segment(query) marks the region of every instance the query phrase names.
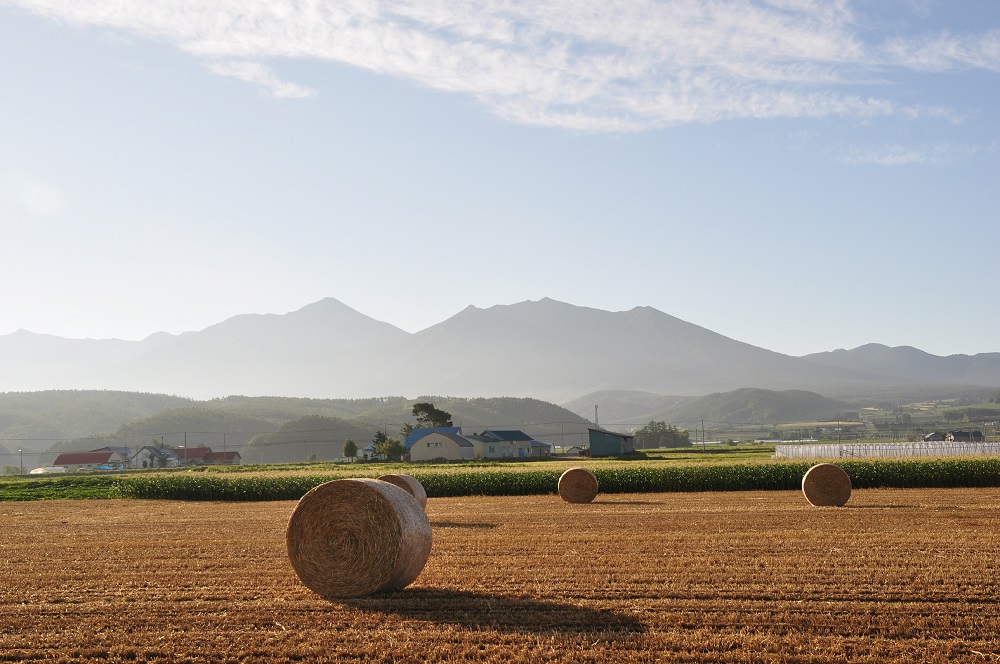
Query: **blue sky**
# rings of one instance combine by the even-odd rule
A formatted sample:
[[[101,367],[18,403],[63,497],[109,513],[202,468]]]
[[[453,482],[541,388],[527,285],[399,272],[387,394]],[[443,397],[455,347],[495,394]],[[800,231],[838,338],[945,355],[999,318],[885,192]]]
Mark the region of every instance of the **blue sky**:
[[[483,307],[548,297],[614,312],[647,305],[739,340],[792,355],[876,343],[911,345],[936,354],[1000,352],[995,259],[1000,229],[1000,2],[922,0],[599,2],[587,0],[368,1],[358,2],[0,0],[0,335],[21,329],[70,337],[141,339],[152,332],[198,330],[240,313],[286,313],[327,296],[412,332],[439,322],[470,304]]]

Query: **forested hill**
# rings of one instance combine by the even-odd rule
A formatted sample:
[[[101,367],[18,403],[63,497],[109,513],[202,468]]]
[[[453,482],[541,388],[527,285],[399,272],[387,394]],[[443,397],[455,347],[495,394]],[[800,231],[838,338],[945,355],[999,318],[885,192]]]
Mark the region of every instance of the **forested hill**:
[[[728,392],[715,393],[700,397],[661,396],[643,392],[598,392],[566,404],[568,408],[581,415],[589,413],[595,404],[599,406],[599,418],[602,424],[619,428],[644,424],[650,421],[662,421],[686,427],[695,426],[703,420],[736,424],[766,424],[812,420],[834,419],[855,407],[813,392],[794,390],[778,391],[750,388],[743,388]]]
[[[425,400],[452,414],[454,423],[471,431],[486,428],[532,428],[532,433],[583,431],[590,423],[584,418],[553,404],[531,398],[462,398],[427,396],[410,399],[399,397],[379,397],[364,399],[323,399],[236,396],[200,401],[159,394],[85,390],[18,393],[0,393],[0,454],[22,449],[29,452],[94,449],[108,445],[142,445],[158,439],[169,445],[205,445],[222,450],[222,445],[235,449],[257,434],[276,431],[285,424],[307,417],[337,418],[353,437],[366,436],[360,441],[366,444],[377,430],[396,436],[404,423],[413,423],[412,404]]]
[[[0,393],[0,442],[8,447],[41,448],[54,441],[76,438],[91,434],[113,432],[125,423],[148,417],[169,409],[189,407],[197,403],[190,399],[160,394],[97,390],[54,390],[34,392],[12,392]]]
[[[822,396],[814,392],[791,390],[779,391],[745,388],[729,392],[712,394],[679,406],[671,412],[670,422],[694,423],[703,420],[736,424],[766,424],[770,423],[836,419],[852,408],[849,404]]]

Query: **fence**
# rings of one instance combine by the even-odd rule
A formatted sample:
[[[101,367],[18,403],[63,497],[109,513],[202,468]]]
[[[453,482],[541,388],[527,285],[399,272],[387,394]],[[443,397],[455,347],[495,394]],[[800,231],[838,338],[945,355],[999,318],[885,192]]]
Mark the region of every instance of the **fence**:
[[[902,442],[896,443],[836,444],[775,445],[774,458],[841,458],[864,457],[909,457],[932,456],[989,456],[1000,455],[1000,443],[936,442]]]

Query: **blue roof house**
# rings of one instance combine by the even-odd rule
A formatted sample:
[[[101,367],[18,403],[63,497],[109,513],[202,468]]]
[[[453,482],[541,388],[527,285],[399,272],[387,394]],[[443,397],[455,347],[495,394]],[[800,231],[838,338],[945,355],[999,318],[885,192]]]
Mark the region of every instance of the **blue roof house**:
[[[414,429],[407,437],[404,444],[408,451],[410,461],[428,461],[440,459],[451,460],[458,460],[473,459],[475,455],[475,447],[473,443],[461,434],[461,427],[440,427],[438,428],[422,428]]]
[[[476,458],[525,458],[533,455],[533,441],[531,437],[519,430],[487,430],[477,435],[466,436],[476,445]]]

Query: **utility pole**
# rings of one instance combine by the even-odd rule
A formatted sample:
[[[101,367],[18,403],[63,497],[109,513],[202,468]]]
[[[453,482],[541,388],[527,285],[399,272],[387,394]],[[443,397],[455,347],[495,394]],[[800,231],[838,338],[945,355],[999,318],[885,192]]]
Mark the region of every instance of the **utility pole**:
[[[19,449],[18,451],[20,456],[20,468],[19,475],[23,475],[23,449]]]

